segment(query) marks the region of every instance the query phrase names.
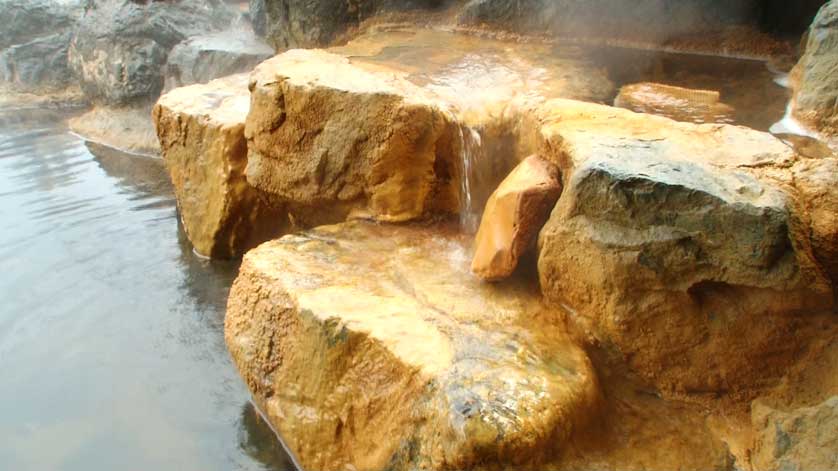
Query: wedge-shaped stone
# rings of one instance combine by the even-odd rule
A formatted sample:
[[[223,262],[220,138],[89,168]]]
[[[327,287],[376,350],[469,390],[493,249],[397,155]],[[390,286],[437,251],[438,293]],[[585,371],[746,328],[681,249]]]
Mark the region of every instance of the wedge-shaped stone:
[[[196,250],[203,255],[223,258],[236,256],[270,238],[278,236],[287,225],[287,213],[270,207],[259,200],[257,193],[247,182],[244,175],[247,158],[247,148],[244,136],[244,121],[249,109],[248,75],[236,75],[199,85],[178,88],[161,97],[153,110],[153,118],[166,165],[174,185],[179,211],[186,231]]]
[[[572,431],[593,414],[600,395],[590,363],[583,351],[576,347],[540,303],[540,296],[528,282],[511,280],[501,288],[480,283],[470,275],[463,239],[450,228],[379,225],[367,222],[351,222],[287,236],[249,251],[230,295],[224,334],[234,360],[257,402],[305,469],[469,469],[480,463],[516,464],[535,463],[561,447]]]
[[[727,391],[756,387],[783,372],[805,340],[803,335],[790,334],[806,323],[806,313],[832,307],[831,287],[813,253],[806,216],[798,203],[798,193],[790,183],[791,168],[799,157],[788,146],[768,134],[728,125],[694,125],[608,107],[561,100],[549,103],[542,114],[541,153],[559,163],[565,179],[565,190],[540,236],[539,270],[543,292],[552,301],[570,306],[594,334],[617,345],[636,367],[666,390],[694,392]]]
[[[475,252],[471,268],[473,273],[485,280],[495,280],[507,277],[513,273],[521,256],[534,242],[561,192],[561,185],[557,168],[551,163],[533,155],[522,161],[503,181],[489,199],[476,237]]]

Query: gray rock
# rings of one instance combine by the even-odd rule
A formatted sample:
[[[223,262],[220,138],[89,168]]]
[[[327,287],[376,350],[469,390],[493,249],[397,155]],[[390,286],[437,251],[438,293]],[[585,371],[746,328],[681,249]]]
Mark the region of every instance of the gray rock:
[[[756,401],[752,407],[752,419],[756,432],[756,441],[753,456],[754,468],[767,471],[784,470],[821,470],[838,469],[838,396],[833,396],[822,403],[809,407],[803,407],[787,411],[774,408],[760,401]]]
[[[93,0],[89,3],[69,50],[69,63],[81,82],[82,89],[91,100],[112,105],[119,105],[156,99],[163,88],[164,82],[164,67],[171,49],[190,36],[221,30],[230,25],[235,17],[234,12],[219,0],[200,1],[190,0],[139,3],[127,0]]]
[[[348,2],[344,0],[258,0],[251,3],[251,15],[254,26],[261,29],[261,12],[264,8],[264,34],[269,43],[278,51],[289,48],[322,46],[330,44],[349,28],[374,15],[383,11],[400,11],[416,9],[432,9],[444,4],[445,0],[374,0],[359,2]]]
[[[189,38],[175,47],[170,53],[166,69],[166,90],[194,83],[205,83],[213,79],[251,70],[259,63],[273,56],[273,49],[249,31],[241,29]]]
[[[249,14],[253,30],[258,36],[263,37],[266,35],[267,27],[265,0],[249,0]]]
[[[66,32],[55,34],[38,38],[24,44],[14,45],[0,52],[0,79],[10,84],[13,88],[23,91],[41,91],[61,88],[70,84],[71,80],[68,67],[67,56],[71,32]]]
[[[793,72],[794,98],[794,115],[806,124],[813,127],[826,134],[838,136],[838,63],[838,3],[834,0],[824,5],[815,19],[809,31],[805,53]]]
[[[82,10],[80,0],[65,0],[61,1],[49,0],[0,0],[0,50],[16,44],[23,44],[28,43],[40,37],[52,35],[74,26]]]

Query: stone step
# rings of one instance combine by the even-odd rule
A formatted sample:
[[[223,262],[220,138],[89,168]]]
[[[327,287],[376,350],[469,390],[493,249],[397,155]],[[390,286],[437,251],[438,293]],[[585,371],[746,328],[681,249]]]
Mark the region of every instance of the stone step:
[[[540,296],[528,280],[511,280],[500,286],[481,284],[470,275],[465,239],[449,227],[381,225],[356,221],[320,228],[268,242],[247,253],[229,299],[225,328],[227,346],[256,400],[305,469],[467,469],[481,463],[511,464],[536,463],[559,449],[572,432],[595,414],[600,394],[590,362],[540,303]]]

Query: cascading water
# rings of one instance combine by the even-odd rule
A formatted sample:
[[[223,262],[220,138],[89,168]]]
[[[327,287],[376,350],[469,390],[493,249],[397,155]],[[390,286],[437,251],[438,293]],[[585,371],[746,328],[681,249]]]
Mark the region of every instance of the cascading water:
[[[479,132],[471,127],[461,126],[460,131],[461,154],[460,203],[460,225],[463,232],[471,234],[476,233],[480,221],[479,206],[476,201],[475,188],[477,177],[478,166],[482,158],[483,153],[482,138]]]

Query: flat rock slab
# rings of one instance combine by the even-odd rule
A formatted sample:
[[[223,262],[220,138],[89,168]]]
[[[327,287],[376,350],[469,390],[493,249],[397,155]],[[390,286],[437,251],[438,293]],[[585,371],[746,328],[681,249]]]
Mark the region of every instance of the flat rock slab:
[[[234,257],[270,238],[278,236],[288,224],[287,214],[280,209],[269,207],[259,200],[257,193],[247,182],[244,175],[247,158],[247,149],[244,134],[244,121],[249,109],[248,76],[243,74],[176,89],[160,98],[153,111],[153,117],[165,162],[175,188],[179,211],[187,233],[196,250],[203,255],[221,258]]]
[[[731,106],[720,102],[720,92],[711,90],[698,90],[656,83],[643,82],[623,86],[615,100],[614,105],[618,107],[629,109],[636,112],[653,114],[663,116],[680,121],[698,123],[734,123],[734,110]]]
[[[305,469],[468,469],[480,463],[535,464],[560,447],[574,428],[592,416],[600,396],[589,360],[543,309],[531,283],[512,280],[501,289],[480,283],[471,276],[463,239],[451,228],[385,225],[356,221],[317,229],[268,242],[247,253],[229,299],[224,335],[235,362],[259,405]]]

